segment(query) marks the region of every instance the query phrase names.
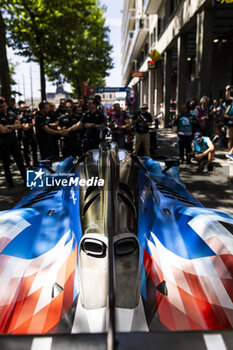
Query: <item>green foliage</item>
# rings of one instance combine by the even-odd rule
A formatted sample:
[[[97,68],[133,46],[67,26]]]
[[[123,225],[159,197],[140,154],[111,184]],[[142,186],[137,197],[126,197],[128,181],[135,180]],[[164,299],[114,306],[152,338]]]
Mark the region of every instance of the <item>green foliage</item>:
[[[76,93],[81,92],[82,81],[87,81],[92,85],[104,84],[104,79],[108,74],[108,70],[112,68],[111,52],[112,48],[109,42],[109,30],[105,25],[104,13],[105,9],[99,5],[97,0],[7,0],[0,0],[5,11],[5,19],[7,26],[7,31],[8,45],[16,49],[18,54],[27,57],[29,61],[34,61],[40,64],[43,63],[45,72],[50,80],[57,83],[66,81],[70,83]]]
[[[15,65],[10,59],[9,64],[9,70],[10,78],[11,90],[11,94],[12,96],[16,96],[16,95],[20,96],[23,95],[19,92],[15,90],[15,87],[17,84],[15,80],[14,81],[15,69],[17,65],[17,62]]]

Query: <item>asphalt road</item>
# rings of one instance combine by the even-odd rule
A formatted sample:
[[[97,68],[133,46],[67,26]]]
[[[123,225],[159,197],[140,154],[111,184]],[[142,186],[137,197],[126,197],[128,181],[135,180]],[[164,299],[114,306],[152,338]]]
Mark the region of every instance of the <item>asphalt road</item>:
[[[188,190],[206,207],[227,211],[233,213],[233,185],[227,178],[227,174],[230,170],[226,160],[226,164],[222,162],[225,166],[220,170],[217,168],[212,172],[205,174],[201,174],[197,173],[195,164],[191,165],[187,165],[185,164],[180,166],[180,175]],[[14,180],[16,185],[15,188],[8,189],[3,174],[2,168],[0,163],[0,210],[9,210],[29,191],[23,187],[21,178],[15,166],[12,166]],[[178,149],[176,143],[176,136],[169,130],[161,129],[158,132],[157,139],[158,147],[156,151],[156,158],[161,159],[165,157],[178,157]],[[218,166],[218,160],[221,159],[217,157],[216,161]]]

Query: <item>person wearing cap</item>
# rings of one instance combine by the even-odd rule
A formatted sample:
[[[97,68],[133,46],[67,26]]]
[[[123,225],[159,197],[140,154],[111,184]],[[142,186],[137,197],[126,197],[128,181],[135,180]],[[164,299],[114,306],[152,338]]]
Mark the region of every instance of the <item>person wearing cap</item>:
[[[193,150],[192,153],[199,164],[199,166],[198,170],[202,172],[208,172],[210,166],[214,157],[214,152],[215,150],[214,145],[211,141],[209,137],[205,136],[202,136],[201,132],[196,132],[194,135],[194,139],[192,147]]]
[[[152,117],[150,113],[148,111],[148,106],[147,104],[143,104],[140,108],[140,112],[136,114],[134,116],[132,124],[135,125],[136,132],[134,145],[133,146],[133,153],[137,156],[141,145],[143,145],[146,157],[150,155],[150,141],[149,128],[152,124]]]
[[[114,104],[114,111],[110,113],[109,121],[109,125],[112,131],[112,140],[116,142],[118,144],[119,148],[124,148],[125,144],[125,131],[129,129],[130,127],[130,122],[128,118],[128,116],[126,112],[121,110],[120,103],[116,101]]]

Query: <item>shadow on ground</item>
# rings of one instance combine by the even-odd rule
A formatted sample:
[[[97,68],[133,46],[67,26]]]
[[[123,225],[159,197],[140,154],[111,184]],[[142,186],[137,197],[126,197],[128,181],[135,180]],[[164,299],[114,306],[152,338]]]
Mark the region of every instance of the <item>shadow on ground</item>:
[[[226,181],[226,177],[221,175],[214,172],[210,172],[205,174],[201,173],[197,173],[195,165],[190,166],[182,165],[180,168],[180,174],[181,180],[185,183],[187,190],[191,192],[205,207],[228,211],[233,212],[233,204],[232,200],[233,196],[233,185],[230,181]]]

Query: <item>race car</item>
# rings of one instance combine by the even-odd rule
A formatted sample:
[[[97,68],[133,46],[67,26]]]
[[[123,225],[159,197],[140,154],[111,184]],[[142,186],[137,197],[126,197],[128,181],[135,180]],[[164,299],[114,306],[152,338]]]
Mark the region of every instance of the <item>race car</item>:
[[[39,163],[39,171],[28,171],[27,181],[32,190],[12,209],[0,213],[0,334],[9,336],[0,336],[0,348],[30,349],[37,349],[37,342],[51,344],[46,348],[63,349],[76,344],[78,349],[99,348],[140,349],[146,345],[148,349],[154,349],[155,343],[162,343],[167,348],[187,349],[187,343],[192,339],[193,348],[198,349],[207,344],[206,337],[213,336],[230,349],[233,331],[233,214],[206,208],[188,192],[180,179],[177,160],[168,159],[164,162],[155,161],[148,157],[138,158],[126,150],[119,149],[115,142],[103,142],[98,149],[88,151],[81,159],[46,160]]]

